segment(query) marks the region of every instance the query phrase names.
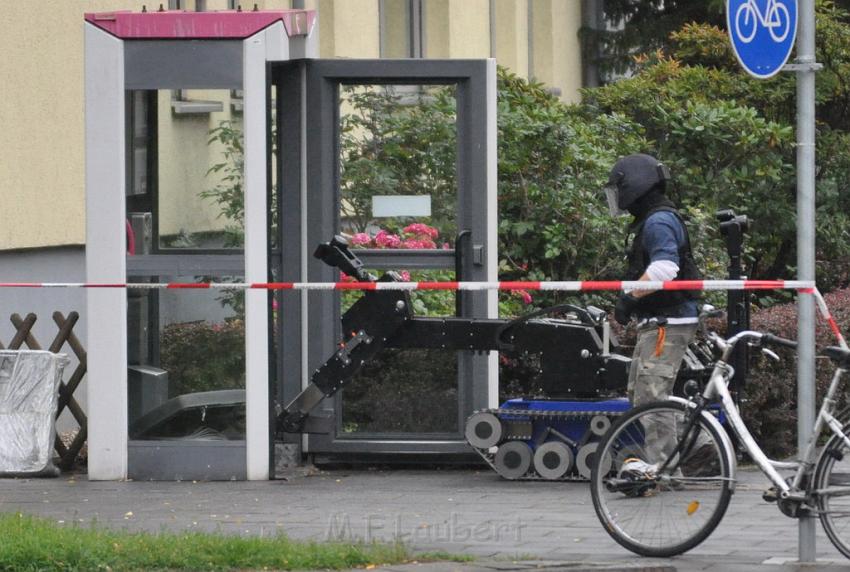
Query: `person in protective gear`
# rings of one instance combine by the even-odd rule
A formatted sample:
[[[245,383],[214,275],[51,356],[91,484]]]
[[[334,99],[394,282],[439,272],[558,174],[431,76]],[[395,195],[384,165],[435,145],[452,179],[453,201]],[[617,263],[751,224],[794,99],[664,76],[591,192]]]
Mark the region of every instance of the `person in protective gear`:
[[[625,279],[631,281],[641,280],[660,281],[701,279],[701,275],[694,261],[687,229],[675,205],[665,194],[670,174],[666,166],[655,158],[645,154],[634,154],[619,159],[613,167],[604,190],[612,216],[631,214],[633,218],[628,235],[633,237],[628,250],[628,267]],[[637,339],[629,373],[628,388],[629,399],[634,406],[647,402],[666,399],[671,392],[686,350],[696,333],[698,321],[697,293],[686,290],[635,290],[622,293],[615,306],[614,315],[618,322],[625,325],[633,318],[637,323]],[[646,429],[646,439],[652,458],[642,460],[651,464],[660,460],[659,455],[676,442],[671,439],[673,430],[661,423],[652,423]]]

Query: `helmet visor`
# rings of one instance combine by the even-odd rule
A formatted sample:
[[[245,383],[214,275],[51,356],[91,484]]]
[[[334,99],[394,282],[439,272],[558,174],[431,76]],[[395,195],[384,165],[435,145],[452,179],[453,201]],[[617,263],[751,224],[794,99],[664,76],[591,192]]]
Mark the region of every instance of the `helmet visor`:
[[[616,184],[607,184],[603,189],[605,193],[609,208],[609,212],[612,217],[619,217],[628,214],[627,212],[619,208],[618,199],[618,189]]]

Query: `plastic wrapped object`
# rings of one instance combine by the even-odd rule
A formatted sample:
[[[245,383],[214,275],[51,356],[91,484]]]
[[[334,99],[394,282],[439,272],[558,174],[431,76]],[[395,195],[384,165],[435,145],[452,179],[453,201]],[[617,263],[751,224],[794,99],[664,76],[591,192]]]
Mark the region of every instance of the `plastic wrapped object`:
[[[22,350],[0,350],[0,476],[57,476],[59,472],[53,463],[54,428],[58,402],[58,389],[64,368],[70,360],[63,354],[56,354],[46,351]]]

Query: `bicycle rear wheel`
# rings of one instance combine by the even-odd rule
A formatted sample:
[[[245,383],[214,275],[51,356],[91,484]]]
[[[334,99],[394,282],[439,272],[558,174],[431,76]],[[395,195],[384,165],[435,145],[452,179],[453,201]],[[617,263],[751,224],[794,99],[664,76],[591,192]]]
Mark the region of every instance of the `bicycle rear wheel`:
[[[605,464],[595,463],[591,479],[591,492],[595,510],[604,528],[620,545],[642,556],[667,557],[685,552],[705,540],[718,525],[728,506],[733,485],[730,451],[715,426],[701,416],[688,431],[688,408],[682,403],[668,401],[645,404],[622,416],[601,441],[597,453],[597,459],[613,459],[612,469],[606,469]],[[685,442],[684,454],[675,453],[678,441]]]
[[[841,436],[834,435],[823,450],[815,468],[813,485],[817,495],[817,503],[820,521],[827,535],[835,547],[846,557],[850,558],[850,450]],[[844,434],[850,436],[850,426],[844,425]]]

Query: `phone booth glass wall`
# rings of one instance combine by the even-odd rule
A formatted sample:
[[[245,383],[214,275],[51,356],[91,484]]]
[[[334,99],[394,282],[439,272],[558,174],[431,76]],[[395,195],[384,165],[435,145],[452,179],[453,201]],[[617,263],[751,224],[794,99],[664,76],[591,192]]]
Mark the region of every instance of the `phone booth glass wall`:
[[[89,332],[89,476],[93,479],[269,479],[271,461],[268,320],[271,309],[269,294],[258,290],[143,288],[144,284],[268,281],[268,227],[267,62],[316,56],[315,12],[306,10],[193,12],[163,10],[145,13],[86,14],[87,281],[128,285],[127,290],[103,289],[88,292]]]
[[[128,90],[127,150],[127,217],[128,225],[127,277],[129,282],[244,282],[243,134],[241,85],[231,90],[213,89]],[[244,291],[178,290],[128,290],[128,428],[130,441],[245,441],[245,366]],[[216,259],[233,270],[216,268]],[[184,274],[179,265],[192,268],[192,274]]]

